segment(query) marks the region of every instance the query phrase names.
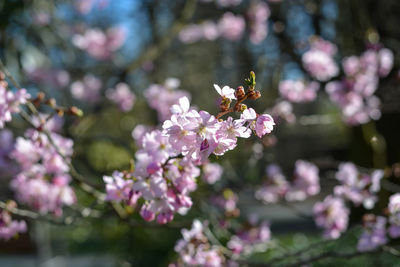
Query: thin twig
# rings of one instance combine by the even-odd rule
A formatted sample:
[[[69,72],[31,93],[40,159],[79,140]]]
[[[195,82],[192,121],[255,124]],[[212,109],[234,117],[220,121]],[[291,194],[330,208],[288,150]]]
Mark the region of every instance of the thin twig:
[[[55,224],[68,225],[72,224],[75,220],[74,218],[69,216],[67,217],[57,217],[45,215],[28,210],[17,208],[9,207],[6,202],[0,201],[0,208],[6,210],[12,214],[25,219],[32,220],[37,220],[49,222]]]

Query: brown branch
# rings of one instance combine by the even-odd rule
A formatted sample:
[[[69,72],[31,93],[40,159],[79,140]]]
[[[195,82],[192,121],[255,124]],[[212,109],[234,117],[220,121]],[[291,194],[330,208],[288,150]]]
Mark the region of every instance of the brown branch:
[[[36,220],[49,222],[55,224],[68,225],[72,224],[75,220],[77,218],[70,217],[72,216],[64,217],[56,217],[47,215],[43,215],[39,213],[28,210],[17,208],[9,207],[6,202],[0,201],[0,208],[5,210],[18,217],[20,217],[24,219],[32,220]]]

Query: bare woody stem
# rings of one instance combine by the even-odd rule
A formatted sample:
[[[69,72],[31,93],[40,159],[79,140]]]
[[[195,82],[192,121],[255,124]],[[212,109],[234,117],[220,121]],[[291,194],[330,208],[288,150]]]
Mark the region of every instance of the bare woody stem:
[[[25,219],[32,220],[36,220],[49,222],[55,224],[68,225],[72,224],[75,220],[75,218],[71,217],[72,216],[58,218],[53,216],[46,215],[42,215],[38,213],[28,210],[18,208],[10,207],[5,202],[1,201],[0,202],[0,208],[5,210],[11,213],[12,214]]]

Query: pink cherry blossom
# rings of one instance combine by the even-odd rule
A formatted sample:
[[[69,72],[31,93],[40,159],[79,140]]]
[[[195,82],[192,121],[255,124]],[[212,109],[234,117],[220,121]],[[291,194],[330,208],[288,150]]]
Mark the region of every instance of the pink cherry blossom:
[[[0,239],[7,241],[21,233],[25,233],[27,230],[27,226],[25,221],[21,220],[22,221],[13,220],[13,219],[10,212],[4,209],[0,209]],[[16,208],[17,206],[15,202],[11,201],[7,203],[7,207],[10,208]]]
[[[387,76],[393,66],[393,54],[389,49],[385,48],[380,49],[372,48],[367,50],[360,56],[351,56],[343,59],[342,64],[346,77],[341,81],[335,81],[331,82],[326,85],[326,91],[330,96],[331,100],[341,108],[345,123],[352,125],[363,124],[373,120],[380,119],[381,113],[379,109],[380,101],[377,97],[372,94],[377,90],[379,83],[379,78]]]
[[[261,138],[262,137],[266,134],[271,133],[275,124],[275,123],[272,117],[268,114],[262,114],[257,117],[254,128],[255,131],[257,136]]]
[[[266,203],[277,203],[280,198],[284,197],[288,190],[290,185],[285,177],[282,172],[281,168],[277,164],[272,164],[266,167],[266,172],[267,178],[264,183],[262,187],[255,192],[255,197],[260,200]]]
[[[231,100],[236,99],[235,95],[235,91],[234,89],[229,87],[230,86],[225,86],[221,89],[218,85],[214,84],[214,87],[215,89],[222,98],[230,99]]]
[[[343,197],[353,202],[357,206],[363,204],[366,209],[372,209],[374,206],[377,199],[376,193],[380,190],[380,181],[383,176],[383,170],[374,170],[371,174],[363,172],[359,172],[356,166],[352,163],[342,163],[339,165],[339,169],[336,174],[336,178],[341,182],[341,185],[335,186],[334,191],[335,195]]]
[[[79,81],[76,81],[71,84],[71,93],[73,97],[79,100],[94,103],[100,100],[100,91],[102,87],[102,83],[100,79],[95,76],[91,74],[88,74],[83,77],[83,80]]]
[[[179,36],[180,41],[184,43],[194,43],[198,41],[205,40],[211,41],[215,40],[220,36],[220,32],[219,31],[218,26],[215,22],[211,21],[206,21],[200,24],[191,24],[187,26],[182,30],[180,31]]]
[[[309,102],[315,100],[320,86],[319,83],[315,82],[306,83],[305,81],[297,80],[298,81],[290,80],[284,80],[279,83],[279,89],[281,96],[292,102],[299,103],[305,102]]]
[[[119,109],[124,112],[128,112],[132,109],[135,102],[136,98],[135,94],[131,91],[128,85],[124,83],[119,83],[115,86],[115,90],[111,88],[106,91],[106,94],[107,98],[114,102],[114,103],[118,105]]]
[[[264,252],[267,248],[271,238],[270,223],[266,221],[256,222],[259,220],[257,219],[253,221],[249,219],[249,226],[243,228],[239,230],[237,234],[232,236],[230,240],[228,241],[227,246],[234,254],[248,255],[255,252]]]
[[[44,86],[55,87],[60,88],[65,87],[69,84],[70,80],[70,76],[68,72],[64,70],[60,69],[51,69],[40,67],[35,67],[33,68],[28,68],[26,71],[27,77],[34,82],[37,83],[43,84]]]
[[[82,50],[86,51],[89,55],[98,60],[109,60],[112,56],[114,52],[122,47],[125,41],[126,37],[126,32],[124,28],[119,27],[117,28],[111,28],[104,32],[103,30],[96,28],[91,29],[87,29],[85,33],[81,34],[75,34],[72,38],[72,43],[77,47]]]
[[[226,12],[219,21],[218,24],[219,31],[224,38],[233,41],[239,40],[242,36],[245,28],[245,21],[243,17],[239,15],[235,15],[230,12]]]
[[[314,39],[311,43],[309,50],[303,54],[302,59],[303,64],[305,69],[316,79],[320,81],[327,81],[332,78],[339,74],[339,69],[333,57],[337,50],[335,45],[321,39]]]
[[[20,111],[20,105],[25,104],[30,97],[31,96],[27,93],[26,89],[20,89],[14,93],[14,92],[8,90],[4,87],[0,86],[0,129],[3,128],[6,122],[10,122],[12,119],[12,114],[19,113]]]
[[[364,224],[363,228],[364,230],[359,239],[357,247],[359,251],[363,252],[364,251],[370,251],[375,249],[387,243],[388,241],[386,234],[386,223],[387,221],[385,217],[372,215],[367,215],[363,218],[367,218],[367,220]]]
[[[65,138],[53,132],[50,133],[54,143],[51,143],[45,134],[29,128],[25,133],[25,137],[17,137],[14,150],[11,153],[11,157],[19,163],[21,170],[14,177],[11,183],[11,187],[15,192],[17,201],[30,206],[41,213],[45,214],[51,212],[58,216],[62,214],[62,210],[63,206],[70,206],[76,202],[75,193],[69,185],[71,178],[69,174],[69,168],[68,163],[73,152],[72,148],[73,144],[72,140]],[[65,158],[61,158],[60,152]]]
[[[107,195],[106,199],[109,200],[120,201],[125,200],[129,200],[130,196],[131,186],[132,188],[133,181],[128,179],[125,179],[123,173],[117,171],[113,171],[115,172],[110,176],[104,176],[103,179],[106,185],[106,189]]]
[[[339,238],[341,234],[347,229],[349,213],[349,209],[346,207],[344,202],[341,198],[335,197],[328,195],[322,202],[318,202],[315,204],[313,209],[316,225],[324,229],[324,237],[330,239],[335,239]]]
[[[296,117],[294,113],[293,112],[293,107],[291,103],[287,101],[279,101],[273,106],[271,110],[271,114],[274,119],[274,120],[278,125],[281,121],[285,121],[288,123],[293,123],[296,121]]]
[[[390,226],[388,230],[390,237],[395,238],[396,238],[400,237],[400,193],[397,193],[391,196],[390,196],[388,208],[389,214],[389,222]]]
[[[297,160],[295,164],[294,179],[293,184],[290,188],[286,195],[286,199],[289,201],[301,201],[305,199],[310,196],[314,196],[320,192],[319,175],[319,170],[317,166],[310,162],[302,160]]]
[[[268,19],[270,15],[270,10],[268,5],[264,2],[258,2],[257,4],[251,5],[248,11],[247,15],[250,21],[249,25],[250,27],[250,41],[255,44],[259,44],[263,41],[264,41],[267,36],[268,32]]]
[[[213,184],[220,180],[223,172],[223,167],[216,163],[208,163],[203,165],[203,174],[202,178],[205,182],[209,184]]]
[[[185,229],[181,230],[182,235],[182,239],[178,240],[174,250],[179,254],[179,257],[182,263],[186,266],[202,266],[213,267],[224,266],[225,259],[223,255],[219,250],[218,246],[212,246],[208,240],[204,233],[204,227],[202,223],[198,220],[194,220],[192,226],[191,230]]]
[[[180,84],[180,80],[173,78],[168,78],[163,85],[158,84],[154,84],[150,85],[150,87],[146,89],[144,94],[148,102],[149,106],[157,111],[158,115],[159,121],[162,122],[170,118],[172,114],[171,108],[174,104],[178,104],[179,99],[185,96],[190,100],[190,95],[188,92],[181,90],[177,90]]]

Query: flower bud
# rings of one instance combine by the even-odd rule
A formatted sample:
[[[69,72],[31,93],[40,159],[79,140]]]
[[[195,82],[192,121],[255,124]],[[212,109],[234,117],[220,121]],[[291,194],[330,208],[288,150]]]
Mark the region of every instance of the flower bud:
[[[249,91],[249,95],[248,98],[252,100],[255,100],[261,97],[261,95],[260,91]]]
[[[240,86],[236,89],[235,94],[235,95],[238,101],[244,98],[245,94],[245,90],[244,90],[243,86]]]
[[[249,87],[249,90],[254,90],[254,88],[256,84],[255,78],[256,79],[254,71],[251,71],[250,73],[250,77],[246,79],[245,80],[245,81]]]
[[[63,117],[64,113],[64,110],[59,108],[56,108],[56,112],[59,117]]]
[[[238,112],[242,112],[247,109],[247,106],[245,104],[241,104],[237,103],[234,108],[234,111]]]
[[[220,111],[223,112],[227,111],[230,107],[231,100],[226,98],[225,98],[221,100],[220,107]]]
[[[32,102],[36,107],[38,107],[44,99],[45,98],[45,94],[43,92],[39,92],[37,96]]]
[[[53,98],[51,98],[47,100],[46,103],[47,104],[51,107],[54,108],[56,107],[56,100]]]
[[[78,116],[79,117],[83,116],[83,111],[80,109],[74,106],[73,106],[69,109],[69,113],[72,115]]]

